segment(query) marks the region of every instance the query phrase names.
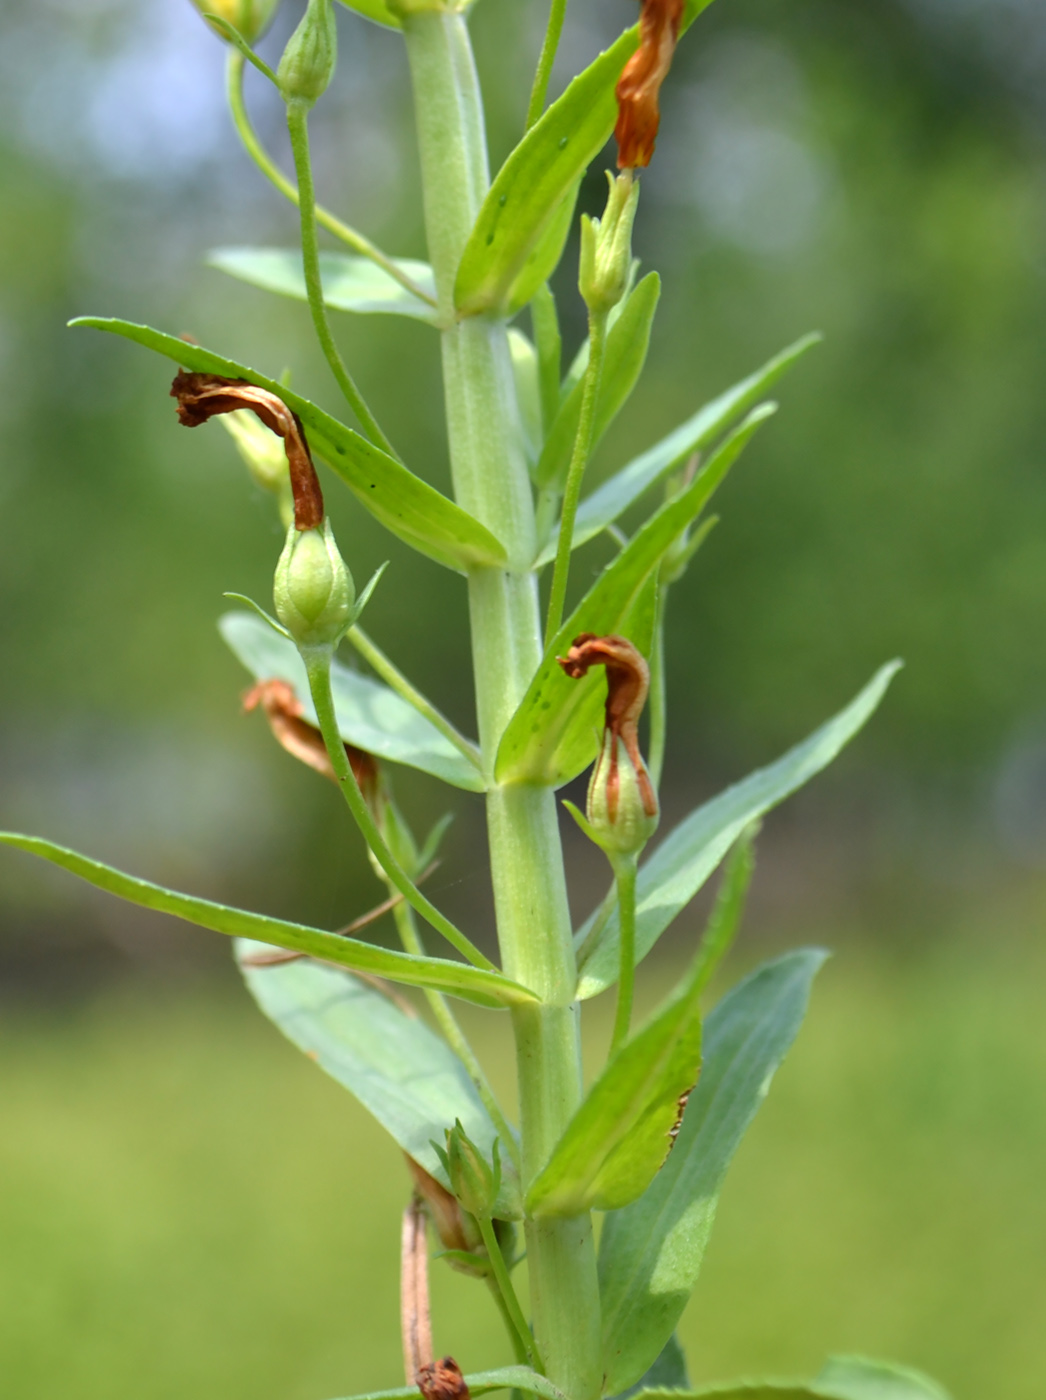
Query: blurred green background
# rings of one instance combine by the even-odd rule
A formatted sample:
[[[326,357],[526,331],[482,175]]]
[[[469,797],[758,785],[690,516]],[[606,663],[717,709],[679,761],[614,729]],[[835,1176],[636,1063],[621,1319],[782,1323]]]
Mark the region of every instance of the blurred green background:
[[[1046,896],[1046,29],[1035,0],[718,0],[681,46],[665,95],[662,139],[644,183],[635,250],[666,279],[646,377],[592,468],[606,474],[792,339],[815,327],[828,338],[779,388],[783,408],[720,495],[721,524],[672,598],[666,822],[811,730],[893,654],[908,662],[880,714],[836,768],[767,822],[741,965],[804,940],[836,947],[802,1039],[739,1161],[685,1332],[694,1376],[811,1370],[828,1349],[877,1350],[935,1370],[961,1400],[1039,1400],[1046,1374],[1046,1103],[1041,934]],[[222,103],[222,49],[185,0],[7,0],[0,14],[0,506],[0,823],[61,839],[159,880],[334,927],[381,897],[333,792],[284,756],[237,705],[246,677],[216,636],[226,588],[265,598],[280,540],[269,501],[249,486],[224,432],[180,430],[167,395],[170,367],[132,346],[63,324],[77,313],[120,314],[196,338],[294,383],[335,411],[338,401],[301,306],[266,297],[203,266],[208,247],[294,241],[295,219],[237,149]],[[345,1096],[279,1040],[245,1002],[220,939],[126,909],[10,853],[0,860],[0,1374],[11,1394],[313,1400],[398,1381],[395,1246],[407,1181],[390,1146]],[[397,255],[424,255],[405,68],[398,38],[341,12],[339,77],[314,118],[319,185],[326,201]],[[472,723],[463,585],[389,539],[331,483],[328,495],[340,541],[358,579],[390,559],[368,626],[386,648],[463,726]],[[339,316],[336,332],[369,398],[413,469],[447,486],[436,340],[425,325]],[[473,20],[497,161],[517,138],[545,8],[534,0],[481,0]],[[492,938],[478,803],[453,793],[456,821],[431,891],[481,942]],[[490,1309],[466,1280],[439,1278],[437,1341],[473,1370],[505,1355]],[[572,0],[556,87],[635,15],[627,0]],[[396,790],[420,828],[448,807],[447,791],[404,772]],[[574,897],[582,914],[601,890],[602,865],[570,831]],[[645,980],[651,997],[694,936],[702,910],[685,915]],[[571,248],[557,282],[570,350],[583,333]],[[279,112],[259,80],[249,97],[260,130],[285,160]],[[508,1079],[502,1027],[479,1015],[475,1034]],[[262,51],[275,57],[301,6],[285,0]],[[597,543],[579,558],[578,587],[605,559]],[[602,203],[598,163],[582,191],[587,209]]]

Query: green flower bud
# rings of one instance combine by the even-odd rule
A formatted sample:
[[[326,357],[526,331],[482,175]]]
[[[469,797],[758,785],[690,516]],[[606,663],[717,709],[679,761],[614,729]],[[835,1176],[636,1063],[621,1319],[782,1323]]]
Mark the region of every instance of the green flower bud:
[[[446,1130],[446,1152],[440,1150],[439,1155],[450,1180],[452,1192],[464,1209],[477,1218],[490,1220],[500,1190],[501,1174],[498,1141],[493,1142],[493,1166],[487,1163],[478,1149],[466,1135],[460,1121],[456,1120],[454,1128]]]
[[[609,728],[605,731],[599,757],[591,775],[586,804],[587,831],[593,841],[601,847],[612,861],[619,856],[635,856],[656,831],[659,821],[659,808],[645,764],[637,752],[638,766],[623,739]]]
[[[248,43],[253,43],[268,26],[279,0],[191,0],[200,13],[216,15],[235,27]]]
[[[336,62],[337,44],[336,24],[332,0],[309,0],[305,15],[286,46],[277,70],[280,90],[286,102],[301,102],[310,107],[323,95],[332,78]]]
[[[579,276],[579,289],[590,311],[605,314],[620,301],[626,290],[632,259],[631,236],[639,195],[639,185],[628,169],[615,177],[607,171],[609,188],[607,204],[602,221],[582,216]]]
[[[352,577],[339,552],[328,520],[317,527],[300,531],[292,524],[276,570],[274,584],[274,603],[277,616],[297,644],[305,646],[335,645],[352,623],[355,592]]]

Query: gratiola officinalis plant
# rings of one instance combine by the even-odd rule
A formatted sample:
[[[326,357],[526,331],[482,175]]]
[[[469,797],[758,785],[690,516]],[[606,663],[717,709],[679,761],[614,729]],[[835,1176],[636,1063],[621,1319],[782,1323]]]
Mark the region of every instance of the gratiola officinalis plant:
[[[658,274],[637,267],[630,249],[643,169],[655,156],[660,97],[676,48],[710,0],[643,0],[639,19],[549,103],[547,90],[567,0],[553,0],[519,144],[491,175],[465,0],[341,0],[366,20],[400,32],[412,78],[429,262],[396,259],[316,201],[308,117],[337,78],[339,15],[334,0],[310,0],[275,70],[252,47],[272,17],[275,0],[195,0],[227,54],[231,119],[260,172],[298,209],[299,248],[224,250],[218,266],[305,302],[345,410],[343,422],[281,383],[204,347],[132,322],[83,317],[77,324],[126,338],[172,362],[178,417],[188,427],[224,424],[287,529],[272,598],[225,614],[220,632],[254,680],[245,707],[261,709],[286,752],[337,785],[346,803],[346,840],[363,840],[388,898],[333,932],[173,892],[32,835],[0,837],[118,896],[232,936],[248,988],[265,1014],[376,1116],[403,1150],[402,1320],[405,1389],[389,1359],[389,1396],[462,1397],[505,1388],[558,1400],[690,1389],[675,1328],[696,1279],[725,1170],[802,1021],[822,952],[802,949],[759,967],[706,1013],[703,994],[739,928],[759,818],[825,767],[871,716],[896,668],[887,664],[851,702],[781,757],[658,833],[658,792],[665,753],[665,631],[670,591],[707,535],[711,497],[776,406],[764,396],[818,338],[809,335],[700,407],[596,487],[585,491],[588,461],[639,379],[660,294]],[[359,624],[379,575],[360,590],[327,517],[316,462],[397,538],[460,577],[468,593],[478,737],[460,734]],[[332,330],[319,253],[320,229],[342,244],[322,265],[345,274],[363,306],[424,321],[441,344],[453,496],[441,494],[398,455],[395,424],[380,424],[361,394]],[[395,766],[409,765],[485,804],[497,925],[496,960],[425,893],[445,824],[421,840],[393,796]],[[432,1246],[494,1298],[505,1323],[505,1366],[476,1374],[467,1357],[438,1357],[427,1304]],[[726,1382],[693,1393],[717,1397],[927,1400],[944,1394],[930,1379],[888,1363],[833,1357],[812,1380]],[[548,282],[564,255],[580,182],[613,133],[619,151],[602,216],[582,219],[577,287],[587,312],[588,339],[572,369],[563,370],[557,303]],[[718,900],[678,986],[642,1025],[631,1014],[637,969],[666,928],[721,866]],[[576,930],[570,921],[556,791],[593,765],[586,809],[573,814],[609,859],[607,897]],[[456,1016],[460,999],[509,1018],[517,1051],[519,1123],[510,1122]],[[280,170],[251,127],[242,96],[246,65],[258,69],[284,104],[295,171]],[[606,991],[617,1003],[611,1051],[589,1086],[581,1079],[580,1032],[585,1001]],[[601,535],[614,552],[594,581],[573,567],[574,551]],[[369,923],[385,913],[394,918],[400,949],[368,940]]]

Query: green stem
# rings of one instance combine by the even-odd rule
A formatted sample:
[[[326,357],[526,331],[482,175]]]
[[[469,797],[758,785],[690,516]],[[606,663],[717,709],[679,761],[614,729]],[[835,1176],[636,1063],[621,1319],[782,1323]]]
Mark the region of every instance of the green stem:
[[[664,621],[668,587],[659,583],[655,611],[655,620],[652,652],[650,662],[650,678],[648,698],[649,728],[649,750],[648,769],[655,792],[659,790],[663,771],[666,737],[666,703],[664,637]]]
[[[583,478],[591,450],[596,410],[598,402],[605,348],[607,318],[606,313],[591,312],[589,318],[590,344],[577,431],[565,486],[557,548],[546,623],[546,644],[550,643],[560,628],[566,596],[575,522]]]
[[[316,715],[332,766],[347,804],[365,839],[391,883],[414,909],[475,966],[494,971],[494,964],[423,895],[395,858],[381,834],[353,773],[338,729],[330,679],[331,647],[299,647],[306,670]]]
[[[506,1329],[516,1362],[524,1365],[528,1364],[528,1353],[506,1304],[501,1290],[495,1278],[488,1274],[487,1281],[491,1295],[498,1309]],[[522,1392],[514,1391],[510,1392],[511,1400],[522,1400]]]
[[[477,1217],[480,1230],[496,1282],[515,1331],[525,1351],[528,1363],[535,1369],[543,1373],[544,1368],[538,1349],[522,1311],[491,1222],[489,1217]]]
[[[576,971],[554,791],[543,787],[502,787],[493,782],[494,760],[502,734],[541,660],[542,642],[536,579],[530,568],[536,552],[533,502],[518,429],[518,413],[504,321],[492,318],[455,319],[453,303],[454,275],[488,184],[482,105],[465,20],[460,13],[409,14],[403,22],[414,92],[429,251],[440,303],[446,413],[455,497],[507,545],[508,568],[472,570],[469,587],[479,737],[490,788],[486,797],[492,881],[502,959],[542,1000],[512,1021],[516,1037],[524,1184],[544,1164],[582,1098]],[[598,1400],[602,1378],[598,1281],[590,1218],[525,1220],[534,1335],[549,1377],[572,1400]]]
[[[372,668],[396,693],[421,714],[465,757],[481,770],[481,756],[478,747],[463,736],[445,716],[421,694],[361,628],[353,626],[347,634],[347,639]]]
[[[350,406],[370,439],[392,457],[397,455],[364,400],[343,361],[332,334],[327,316],[320,271],[314,191],[308,133],[308,105],[300,101],[290,101],[287,105],[287,122],[298,181],[303,267],[308,300],[316,334],[332,372]]]
[[[227,68],[227,98],[234,125],[246,152],[266,178],[295,206],[299,205],[299,190],[282,172],[263,147],[247,112],[243,90],[244,56],[230,49]],[[435,306],[435,300],[401,269],[396,262],[367,238],[324,207],[317,204],[315,208],[316,221],[357,253],[371,260],[408,291],[430,306]]]
[[[634,856],[619,858],[614,864],[619,912],[620,938],[620,961],[617,1003],[610,1052],[611,1056],[617,1052],[628,1038],[632,1013],[635,972],[635,919],[637,862]]]
[[[521,1165],[519,1149],[515,1134],[500,1107],[488,1080],[444,994],[426,988],[424,995],[432,1013],[446,1041],[462,1062],[498,1132],[499,1137],[517,1168]],[[414,911],[402,901],[393,908],[393,915],[404,950],[416,956],[423,956],[426,952],[414,921]],[[388,881],[390,892],[395,888]]]
[[[548,24],[533,83],[526,120],[526,131],[535,124],[543,113],[550,78],[564,22],[568,0],[551,0]]]

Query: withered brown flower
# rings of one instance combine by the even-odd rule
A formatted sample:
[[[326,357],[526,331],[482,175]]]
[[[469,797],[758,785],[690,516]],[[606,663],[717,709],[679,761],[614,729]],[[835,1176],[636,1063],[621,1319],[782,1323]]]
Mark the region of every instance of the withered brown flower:
[[[642,0],[640,19],[640,46],[625,66],[615,90],[619,112],[614,134],[618,147],[618,167],[622,169],[647,167],[653,154],[660,120],[659,91],[670,67],[686,0]]]
[[[324,501],[303,426],[297,415],[275,394],[244,381],[206,373],[179,371],[172,384],[170,394],[177,399],[179,421],[186,427],[200,426],[214,416],[246,409],[253,411],[263,424],[283,440],[287,458],[295,512],[295,526],[300,531],[316,528],[324,521]]]
[[[332,766],[320,731],[303,718],[304,708],[289,683],[279,679],[270,679],[258,683],[243,696],[243,707],[247,713],[261,706],[267,718],[274,736],[285,750],[316,771],[334,782],[338,781]],[[368,803],[373,806],[378,791],[379,771],[374,756],[345,742],[344,747],[354,775]]]
[[[420,1368],[416,1376],[416,1382],[425,1400],[469,1400],[470,1393],[459,1366],[452,1357],[447,1356],[428,1366]]]
[[[648,817],[656,816],[659,809],[656,795],[639,748],[638,723],[649,691],[649,669],[645,659],[632,642],[621,636],[582,633],[575,638],[566,656],[557,659],[567,675],[574,679],[582,678],[594,664],[606,667],[608,689],[605,707],[605,732],[622,742],[635,770],[644,811]],[[617,746],[616,742],[610,746],[610,770],[607,783],[607,805],[611,821],[615,818],[620,785]]]

